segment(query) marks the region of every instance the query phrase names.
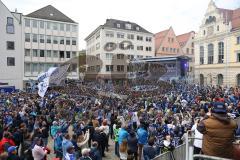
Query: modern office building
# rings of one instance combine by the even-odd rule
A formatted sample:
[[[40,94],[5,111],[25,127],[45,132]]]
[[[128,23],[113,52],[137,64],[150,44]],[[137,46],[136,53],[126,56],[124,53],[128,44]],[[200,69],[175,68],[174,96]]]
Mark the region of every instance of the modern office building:
[[[35,80],[40,73],[45,72],[49,68],[55,66],[59,66],[68,62],[74,62],[70,59],[77,57],[78,51],[78,24],[74,21],[52,6],[49,5],[38,10],[26,15],[22,17],[23,23],[23,37],[24,59],[24,66],[23,79],[27,84],[28,80]],[[79,73],[77,68],[78,64],[76,63],[70,63],[71,71],[68,75],[68,78],[79,79]]]
[[[22,14],[16,12],[12,12],[3,4],[1,0],[0,1],[0,87],[3,86],[14,86],[17,88],[22,88],[23,86],[22,80],[23,72],[22,74],[23,66],[23,55],[22,57],[23,52],[22,48],[21,39],[22,32],[21,30],[22,18],[21,20]]]
[[[125,78],[126,74],[129,70],[128,62],[132,59],[136,59],[149,57],[153,57],[155,52],[154,41],[154,35],[137,24],[132,22],[124,21],[113,19],[107,19],[105,24],[101,25],[85,38],[87,44],[86,46],[87,66],[88,64],[87,72],[92,75],[100,77],[104,79],[120,79]]]
[[[213,0],[211,0],[208,6],[207,10],[200,26],[194,42],[195,48],[195,76],[197,81],[201,84],[209,85],[240,86],[240,15],[240,8],[232,10],[228,9],[218,8],[215,4]]]

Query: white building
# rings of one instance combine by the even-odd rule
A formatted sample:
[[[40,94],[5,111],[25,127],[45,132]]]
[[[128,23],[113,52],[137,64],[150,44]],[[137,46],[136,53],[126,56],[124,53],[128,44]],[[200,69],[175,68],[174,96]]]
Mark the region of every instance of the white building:
[[[31,79],[36,80],[39,73],[44,72],[50,67],[54,66],[58,66],[61,64],[71,60],[72,58],[77,57],[78,52],[78,24],[68,17],[52,6],[48,4],[48,6],[42,8],[27,15],[23,16],[23,35],[24,61],[24,65],[23,80],[26,82]],[[77,62],[71,65],[71,71],[68,76],[68,78],[78,79],[79,77],[77,66]]]
[[[107,19],[105,24],[101,25],[90,34],[85,40],[87,44],[86,49],[87,61],[88,69],[88,74],[96,74],[104,79],[109,79],[111,78],[116,79],[120,79],[124,78],[125,74],[129,69],[128,64],[129,60],[135,58],[140,58],[153,57],[155,53],[154,42],[154,35],[135,23],[124,21],[112,19]]]
[[[5,84],[9,86],[14,86],[17,88],[22,88],[23,83],[22,82],[22,76],[23,65],[22,61],[23,61],[22,53],[21,34],[22,36],[21,27],[21,22],[22,24],[21,17],[22,15],[19,13],[11,13],[5,5],[0,0],[0,85],[4,83]]]

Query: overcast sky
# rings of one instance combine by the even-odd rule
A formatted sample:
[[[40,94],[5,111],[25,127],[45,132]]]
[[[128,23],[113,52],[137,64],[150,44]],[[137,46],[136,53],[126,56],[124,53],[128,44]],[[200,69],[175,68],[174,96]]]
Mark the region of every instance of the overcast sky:
[[[5,5],[13,12],[17,7],[18,12],[25,14],[30,13],[38,9],[50,4],[52,5],[71,18],[75,21],[79,23],[79,50],[86,48],[84,38],[100,25],[104,23],[107,18],[111,18],[116,19],[134,22],[151,32],[154,33],[167,29],[172,26],[176,34],[181,34],[193,30],[197,32],[199,26],[207,8],[208,4],[211,0],[2,0]],[[234,9],[240,7],[240,0],[215,0],[216,5],[221,8]]]

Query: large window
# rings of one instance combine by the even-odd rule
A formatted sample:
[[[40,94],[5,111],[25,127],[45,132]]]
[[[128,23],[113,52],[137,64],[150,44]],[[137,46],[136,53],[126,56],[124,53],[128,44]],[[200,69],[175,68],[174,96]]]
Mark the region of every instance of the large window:
[[[209,44],[208,47],[208,64],[213,64],[214,56],[214,45],[213,44]]]
[[[51,43],[51,36],[49,35],[45,38],[47,38],[47,43]]]
[[[63,44],[64,46],[64,37],[59,37],[60,44]]]
[[[38,26],[38,21],[36,20],[32,20],[32,24],[33,28],[37,28]]]
[[[70,32],[71,29],[70,24],[66,24],[66,31],[69,32]]]
[[[62,23],[60,23],[60,31],[64,31],[64,24]]]
[[[40,50],[40,57],[45,57],[45,50]]]
[[[47,22],[47,29],[51,29],[51,22]]]
[[[58,23],[53,23],[53,30],[58,30]]]
[[[30,19],[25,19],[25,27],[30,27]]]
[[[124,38],[124,33],[117,33],[117,38]]]
[[[107,36],[105,37],[114,37],[114,33],[109,31],[106,31],[105,35]]]
[[[106,72],[114,71],[113,70],[113,65],[106,65]]]
[[[59,56],[58,55],[58,51],[53,51],[53,56],[54,58],[58,58]]]
[[[6,32],[10,34],[14,34],[14,21],[12,17],[7,17],[7,23],[6,28]]]
[[[44,21],[39,21],[40,28],[43,29],[44,29]]]
[[[53,44],[58,44],[58,38],[59,37],[55,36],[53,38]]]
[[[217,83],[218,85],[222,85],[223,83],[223,75],[222,74],[218,74],[217,77]]]
[[[7,50],[14,50],[15,48],[14,42],[12,41],[7,41]]]
[[[38,41],[38,35],[36,34],[32,34],[32,42],[33,42],[37,43]]]
[[[75,33],[77,32],[77,26],[76,25],[72,25],[72,32],[76,32]]]
[[[34,49],[32,50],[33,52],[32,51],[33,57],[38,57],[38,50]]]
[[[66,51],[66,58],[71,58],[70,51]]]
[[[13,57],[7,57],[7,66],[15,66],[15,58]]]
[[[25,42],[30,42],[30,33],[25,33]]]
[[[237,62],[240,62],[240,53],[237,53]]]
[[[134,39],[134,35],[132,34],[128,34],[127,37],[128,39],[132,39],[133,40]]]
[[[66,41],[66,45],[70,45],[71,43],[70,37],[69,39],[67,36]]]
[[[38,64],[37,63],[33,63],[32,66],[32,71],[34,72],[38,72]]]
[[[24,68],[25,72],[31,72],[31,70],[30,63],[25,63],[25,67]]]
[[[204,47],[202,46],[200,46],[200,64],[204,64]]]
[[[25,55],[26,57],[30,57],[31,56],[30,51],[30,49],[25,49]]]
[[[51,50],[47,50],[47,54],[46,57],[52,57],[51,52]]]
[[[143,46],[137,46],[137,50],[143,50]]]
[[[117,65],[117,71],[120,72],[124,72],[124,65]]]
[[[76,38],[72,38],[72,45],[76,45],[77,43],[77,39]]]
[[[218,45],[218,63],[223,63],[224,61],[224,43],[223,42],[219,42]]]
[[[124,59],[124,54],[117,54],[117,59]]]
[[[113,53],[106,53],[106,59],[110,59],[111,60],[113,56]]]
[[[143,40],[143,37],[141,36],[137,36],[137,40],[143,41],[141,40]]]
[[[39,35],[39,39],[40,43],[44,43],[45,42],[45,38],[44,35]]]

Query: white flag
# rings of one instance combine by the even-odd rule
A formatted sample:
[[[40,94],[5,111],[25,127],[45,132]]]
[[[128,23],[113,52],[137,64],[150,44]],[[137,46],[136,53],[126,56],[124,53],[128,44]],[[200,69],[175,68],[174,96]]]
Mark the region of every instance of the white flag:
[[[49,85],[49,78],[46,78],[46,79],[38,84],[38,94],[40,97],[44,97],[45,94]]]
[[[67,76],[67,71],[70,65],[65,65],[60,67],[59,67],[54,70],[50,76],[49,83],[51,84],[60,85],[63,80],[65,80],[65,79]]]

